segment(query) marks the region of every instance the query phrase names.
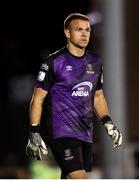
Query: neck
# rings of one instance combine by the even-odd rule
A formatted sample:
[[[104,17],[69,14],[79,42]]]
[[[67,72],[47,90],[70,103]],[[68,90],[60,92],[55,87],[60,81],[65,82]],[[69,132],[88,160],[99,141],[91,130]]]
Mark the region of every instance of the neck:
[[[85,52],[85,48],[81,48],[71,44],[68,44],[67,47],[70,53],[74,55],[75,56],[79,57],[83,56]]]

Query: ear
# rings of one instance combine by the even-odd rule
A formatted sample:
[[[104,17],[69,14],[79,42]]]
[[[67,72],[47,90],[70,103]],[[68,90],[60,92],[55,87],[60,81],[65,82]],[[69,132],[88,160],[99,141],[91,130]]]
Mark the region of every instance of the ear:
[[[70,33],[69,29],[64,29],[65,36],[66,36],[68,40],[70,37]]]

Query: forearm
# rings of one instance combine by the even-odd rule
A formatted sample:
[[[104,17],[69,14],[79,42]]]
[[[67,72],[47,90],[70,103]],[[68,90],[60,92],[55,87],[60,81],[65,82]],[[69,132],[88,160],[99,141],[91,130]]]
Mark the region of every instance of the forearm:
[[[30,104],[29,113],[30,120],[30,124],[40,124],[41,117],[42,113],[42,109],[44,100],[47,94],[48,93],[40,88],[35,88],[34,91]]]
[[[101,90],[97,92],[96,92],[94,100],[94,108],[95,112],[98,117],[99,118],[100,118],[106,115],[109,115],[109,112],[107,103],[102,90]]]
[[[36,101],[38,100],[34,100],[32,101],[31,101],[30,105],[29,114],[30,120],[30,124],[40,124],[41,117],[42,113],[42,102],[40,100]]]

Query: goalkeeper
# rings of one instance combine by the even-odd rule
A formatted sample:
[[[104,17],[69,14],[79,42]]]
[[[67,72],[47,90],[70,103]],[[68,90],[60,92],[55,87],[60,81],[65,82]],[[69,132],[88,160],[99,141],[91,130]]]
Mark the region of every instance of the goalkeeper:
[[[64,20],[64,32],[67,39],[67,45],[47,57],[44,57],[38,76],[36,84],[30,105],[30,131],[28,143],[26,149],[27,155],[37,160],[41,160],[48,152],[45,143],[42,139],[40,130],[41,116],[43,110],[47,112],[46,129],[49,138],[48,141],[54,157],[61,169],[61,178],[63,179],[67,178],[72,179],[87,179],[87,171],[90,171],[90,166],[92,158],[93,128],[93,112],[95,111],[100,120],[113,142],[113,148],[119,147],[122,143],[122,135],[118,129],[114,124],[109,114],[108,108],[103,90],[103,72],[102,63],[99,57],[95,54],[87,50],[86,47],[89,43],[91,27],[88,17],[82,14],[76,13],[72,13]],[[43,109],[43,103],[45,99],[46,105],[45,109]]]

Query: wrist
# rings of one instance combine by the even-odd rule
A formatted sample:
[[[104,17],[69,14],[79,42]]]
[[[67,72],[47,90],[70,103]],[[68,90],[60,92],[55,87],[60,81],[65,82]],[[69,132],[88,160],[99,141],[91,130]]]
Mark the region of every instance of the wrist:
[[[35,133],[39,133],[40,131],[40,125],[38,124],[31,124],[30,127],[30,132]]]
[[[111,117],[109,115],[105,115],[101,117],[100,120],[101,124],[105,125],[106,123],[113,124]]]

